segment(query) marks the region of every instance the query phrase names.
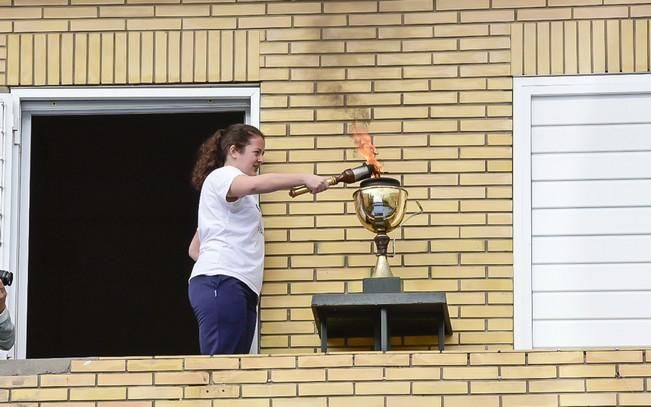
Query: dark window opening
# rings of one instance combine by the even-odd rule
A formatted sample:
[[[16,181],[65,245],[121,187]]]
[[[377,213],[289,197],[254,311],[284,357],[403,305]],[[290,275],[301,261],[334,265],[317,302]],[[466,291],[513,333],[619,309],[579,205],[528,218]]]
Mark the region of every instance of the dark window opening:
[[[193,264],[186,251],[196,227],[198,195],[190,186],[190,177],[198,146],[217,129],[244,120],[244,112],[219,112],[215,113],[61,116],[32,116],[29,228],[29,276],[27,322],[27,358],[95,356],[177,355],[198,353],[197,328],[187,297],[187,281]]]

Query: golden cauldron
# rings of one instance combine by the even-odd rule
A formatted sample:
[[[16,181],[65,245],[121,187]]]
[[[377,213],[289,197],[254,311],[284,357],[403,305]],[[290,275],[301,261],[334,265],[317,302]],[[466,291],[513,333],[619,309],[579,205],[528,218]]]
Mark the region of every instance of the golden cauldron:
[[[375,241],[377,249],[377,263],[371,275],[372,278],[381,277],[393,277],[387,259],[387,249],[390,238],[386,235],[399,226],[402,222],[406,213],[407,191],[400,187],[400,182],[392,178],[379,177],[365,180],[361,182],[360,187],[353,195],[357,217],[366,229],[376,234]]]

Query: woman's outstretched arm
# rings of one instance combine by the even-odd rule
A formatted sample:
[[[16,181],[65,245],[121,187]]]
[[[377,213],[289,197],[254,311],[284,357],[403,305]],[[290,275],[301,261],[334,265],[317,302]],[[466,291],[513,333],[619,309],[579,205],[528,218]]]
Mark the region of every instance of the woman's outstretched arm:
[[[254,176],[241,175],[236,177],[231,184],[228,196],[234,198],[238,198],[242,196],[256,194],[273,192],[281,190],[286,190],[301,185],[306,185],[312,193],[317,193],[326,190],[329,186],[327,177],[311,174],[279,173],[270,173]]]

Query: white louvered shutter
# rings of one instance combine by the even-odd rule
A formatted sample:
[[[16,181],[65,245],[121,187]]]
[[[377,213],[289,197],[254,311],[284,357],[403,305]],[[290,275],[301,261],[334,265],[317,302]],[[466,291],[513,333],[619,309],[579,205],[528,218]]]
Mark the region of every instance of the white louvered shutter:
[[[651,346],[651,206],[651,93],[616,93],[612,94],[545,96],[533,98],[531,113],[531,226],[533,347]]]

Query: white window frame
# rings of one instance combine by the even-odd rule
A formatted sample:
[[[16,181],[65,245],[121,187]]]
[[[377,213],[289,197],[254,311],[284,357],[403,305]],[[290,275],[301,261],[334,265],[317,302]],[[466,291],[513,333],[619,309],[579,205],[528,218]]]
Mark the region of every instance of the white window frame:
[[[513,82],[513,239],[514,261],[514,349],[519,350],[533,349],[532,293],[531,236],[531,116],[532,98],[544,96],[595,95],[626,93],[651,93],[651,74],[611,74],[609,75],[598,75],[543,77],[516,77]]]
[[[2,226],[0,232],[0,269],[15,272],[17,257],[12,255],[16,242],[13,241],[12,236],[17,236],[17,229],[10,209],[17,207],[17,201],[18,194],[13,186],[16,182],[16,176],[12,170],[19,154],[19,150],[14,147],[14,137],[15,131],[19,126],[18,116],[15,112],[17,102],[11,94],[1,93],[0,98],[4,106],[0,120],[0,140],[2,152],[0,157],[2,161],[0,175],[2,179],[2,191],[0,195],[0,204],[2,217]],[[10,318],[15,322],[17,305],[16,295],[18,283],[15,278],[12,286],[6,288],[8,295],[6,303]],[[8,351],[0,351],[0,360],[15,356],[15,347]]]
[[[142,113],[142,114],[207,112],[239,110],[245,112],[245,123],[259,127],[260,89],[256,86],[230,87],[104,87],[11,88],[9,99],[12,103],[13,137],[6,137],[6,155],[13,157],[5,171],[12,171],[7,180],[11,201],[4,200],[4,213],[8,218],[4,226],[8,233],[2,242],[9,242],[0,251],[4,255],[3,261],[15,275],[14,299],[10,299],[11,314],[16,326],[16,344],[7,356],[11,358],[22,359],[26,358],[28,269],[30,157],[31,135],[31,119],[33,115],[87,115]],[[252,350],[257,353],[258,340],[255,336]]]

